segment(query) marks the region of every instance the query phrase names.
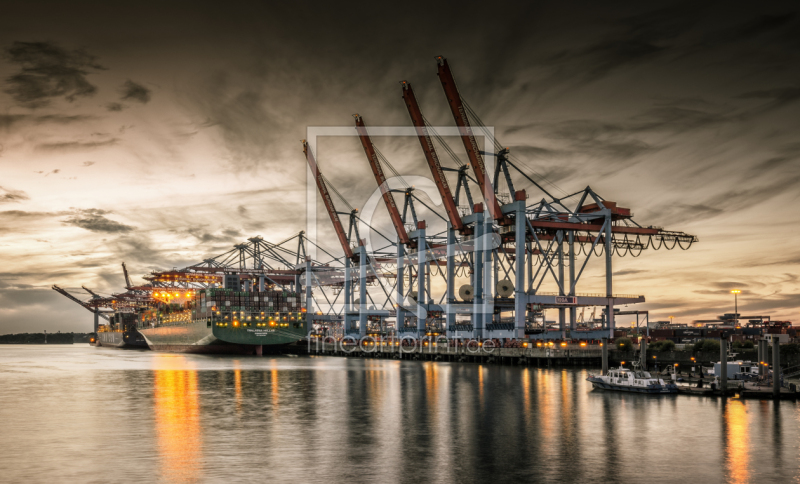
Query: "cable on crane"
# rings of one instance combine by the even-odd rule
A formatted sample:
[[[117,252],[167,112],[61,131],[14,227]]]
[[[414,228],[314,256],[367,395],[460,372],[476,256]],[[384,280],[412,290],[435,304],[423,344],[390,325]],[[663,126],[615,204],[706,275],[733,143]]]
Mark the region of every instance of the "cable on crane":
[[[441,136],[438,133],[433,126],[428,121],[423,114],[423,120],[428,131],[432,136],[432,138],[439,142],[439,143],[443,148],[459,167],[466,165],[457,155]]]
[[[398,178],[402,184],[407,190],[411,186],[407,184],[405,180],[387,159],[373,143],[373,148],[375,153],[379,159],[379,161],[383,166],[387,167],[390,172],[394,175],[394,177]]]
[[[322,177],[328,187],[333,191],[349,210],[351,213],[354,209],[347,201],[330,181],[323,175],[322,176]]]

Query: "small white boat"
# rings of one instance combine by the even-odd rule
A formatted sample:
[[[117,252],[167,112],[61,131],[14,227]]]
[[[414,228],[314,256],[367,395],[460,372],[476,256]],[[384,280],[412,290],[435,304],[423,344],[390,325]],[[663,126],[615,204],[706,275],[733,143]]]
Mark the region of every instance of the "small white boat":
[[[660,394],[671,393],[677,393],[677,385],[670,383],[666,383],[664,380],[652,377],[649,372],[637,368],[633,369],[628,369],[622,367],[615,369],[611,369],[606,376],[591,375],[586,379],[593,384],[594,388],[598,388],[606,390],[640,393]]]

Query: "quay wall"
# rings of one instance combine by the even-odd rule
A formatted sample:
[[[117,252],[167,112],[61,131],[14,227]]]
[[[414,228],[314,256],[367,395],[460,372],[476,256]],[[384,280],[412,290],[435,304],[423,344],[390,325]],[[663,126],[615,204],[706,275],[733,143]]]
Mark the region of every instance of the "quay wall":
[[[599,347],[583,348],[509,348],[457,347],[441,345],[435,346],[418,346],[366,345],[331,343],[323,343],[316,341],[311,343],[299,343],[290,347],[288,351],[298,354],[326,356],[460,362],[485,363],[536,366],[580,366],[601,368],[602,363],[602,351]],[[648,352],[648,369],[654,369],[656,362],[661,369],[676,363],[684,367],[696,365],[711,366],[719,360],[719,353],[694,352],[690,350],[664,352]],[[609,347],[609,366],[618,366],[624,361],[627,365],[639,355],[631,351],[621,351],[613,347]],[[781,350],[781,367],[800,366],[800,354],[785,354]],[[757,351],[742,350],[737,353],[737,359],[757,361]]]

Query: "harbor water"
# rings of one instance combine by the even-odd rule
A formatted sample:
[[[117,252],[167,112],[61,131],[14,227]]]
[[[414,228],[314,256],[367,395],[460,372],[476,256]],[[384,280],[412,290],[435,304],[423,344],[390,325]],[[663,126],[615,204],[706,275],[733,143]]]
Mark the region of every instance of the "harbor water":
[[[605,392],[591,389],[586,369],[552,369],[473,364],[324,357],[279,357],[184,355],[72,345],[0,345],[0,479],[4,482],[118,482],[225,482],[371,483],[472,482],[797,482],[800,478],[800,407],[799,403],[664,395],[658,396]]]

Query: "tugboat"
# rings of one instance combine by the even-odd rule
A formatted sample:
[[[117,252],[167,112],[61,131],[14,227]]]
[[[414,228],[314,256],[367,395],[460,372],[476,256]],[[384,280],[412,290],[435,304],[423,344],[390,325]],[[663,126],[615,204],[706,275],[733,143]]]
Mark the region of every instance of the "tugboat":
[[[652,378],[649,372],[639,369],[638,364],[634,364],[634,370],[621,367],[616,369],[611,369],[606,376],[602,376],[590,375],[586,380],[592,383],[593,387],[608,390],[638,393],[661,394],[666,394],[677,393],[678,389],[676,385],[657,378]]]

